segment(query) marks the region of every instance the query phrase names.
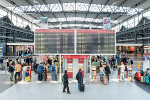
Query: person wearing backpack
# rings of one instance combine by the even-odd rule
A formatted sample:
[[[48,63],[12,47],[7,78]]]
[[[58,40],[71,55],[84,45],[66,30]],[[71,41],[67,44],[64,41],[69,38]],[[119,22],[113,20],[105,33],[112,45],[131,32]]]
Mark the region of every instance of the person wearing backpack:
[[[12,61],[10,61],[9,70],[10,74],[11,72],[10,81],[13,81],[14,71],[13,64],[12,66]]]
[[[80,71],[83,69],[79,69],[78,74],[77,72],[76,78],[78,81],[78,88],[80,91],[80,84],[84,83],[83,82],[82,72]]]
[[[42,81],[42,76],[43,70],[44,68],[42,64],[43,64],[41,61],[40,65],[37,66],[38,79],[38,81]]]
[[[107,76],[109,82],[109,74],[111,74],[109,66],[108,67],[106,63],[102,64],[104,65],[105,73],[106,77]]]
[[[68,81],[68,76],[67,71],[66,69],[62,78],[63,86],[64,84],[63,91],[64,92],[66,92],[65,89],[67,88],[67,94],[71,94],[69,90],[69,85],[68,87],[69,82]]]
[[[55,67],[53,62],[52,65],[49,66],[49,69],[51,73],[51,80],[54,81],[55,81]]]

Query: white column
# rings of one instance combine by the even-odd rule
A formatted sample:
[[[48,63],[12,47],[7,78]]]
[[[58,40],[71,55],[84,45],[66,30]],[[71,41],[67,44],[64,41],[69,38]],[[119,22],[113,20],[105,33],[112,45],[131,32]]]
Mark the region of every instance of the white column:
[[[90,80],[90,85],[91,83],[91,77],[92,79],[91,74],[92,70],[91,63],[91,54],[90,56],[90,76],[89,74]]]
[[[59,57],[59,69],[60,67],[59,73],[60,85],[61,83],[61,55],[59,55],[60,59]]]

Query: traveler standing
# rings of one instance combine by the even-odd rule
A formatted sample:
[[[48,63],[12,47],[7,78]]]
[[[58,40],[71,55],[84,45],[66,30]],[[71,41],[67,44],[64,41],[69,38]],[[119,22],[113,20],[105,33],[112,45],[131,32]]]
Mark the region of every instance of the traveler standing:
[[[10,61],[9,70],[10,74],[11,72],[10,81],[13,81],[14,69],[12,63],[12,61]]]
[[[105,74],[107,77],[109,82],[109,74],[111,74],[109,66],[108,67],[106,63],[103,64],[105,70]]]
[[[83,82],[82,72],[80,71],[83,69],[79,69],[79,72],[77,73],[78,77],[78,88],[80,91],[80,86]]]
[[[30,56],[29,61],[29,66],[31,64],[32,66],[32,60],[33,62],[32,56]]]
[[[8,56],[6,62],[7,60],[7,69],[9,66],[9,58]]]
[[[101,65],[100,68],[100,82],[102,82],[102,78],[104,74],[104,69]]]
[[[42,75],[44,67],[43,66],[41,61],[40,65],[37,66],[38,79],[38,81],[42,81]]]
[[[68,87],[69,82],[68,81],[68,77],[67,70],[65,70],[63,77],[64,81],[63,82],[64,87],[63,88],[63,92],[66,92],[65,90],[67,86],[67,92],[69,94],[71,94],[69,90],[69,85]]]
[[[18,61],[17,64],[15,67],[16,72],[15,75],[15,83],[17,82],[16,79],[17,74],[19,77],[19,81],[20,79],[21,66]]]
[[[23,66],[23,79],[25,82],[25,74],[27,69],[27,65],[26,62]]]
[[[29,57],[27,57],[26,61],[29,66]]]
[[[55,81],[55,67],[53,62],[51,66],[50,64],[49,70],[50,68],[51,76],[51,80],[54,81]]]
[[[2,69],[3,65],[3,58],[1,56],[0,63],[0,69]]]
[[[47,58],[47,63],[50,65],[52,65],[52,61],[48,56]]]
[[[124,82],[125,80],[124,81],[124,76],[125,66],[123,62],[121,62],[121,66],[120,67],[121,71],[120,76],[120,80],[118,80]]]

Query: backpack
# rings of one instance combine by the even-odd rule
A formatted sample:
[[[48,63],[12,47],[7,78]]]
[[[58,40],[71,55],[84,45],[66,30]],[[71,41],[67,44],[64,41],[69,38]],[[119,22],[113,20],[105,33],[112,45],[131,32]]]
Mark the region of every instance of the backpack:
[[[131,61],[130,59],[131,63],[132,65],[133,63],[132,59]]]
[[[79,80],[79,71],[76,75],[76,80]]]
[[[64,83],[65,82],[64,75],[62,78],[62,82]]]

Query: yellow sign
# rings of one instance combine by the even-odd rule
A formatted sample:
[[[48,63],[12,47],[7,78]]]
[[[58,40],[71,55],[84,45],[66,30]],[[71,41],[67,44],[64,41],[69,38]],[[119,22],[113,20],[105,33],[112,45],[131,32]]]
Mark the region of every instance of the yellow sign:
[[[140,68],[140,62],[137,63],[137,68]]]
[[[73,69],[72,68],[68,68],[67,71],[73,71]]]
[[[2,52],[1,48],[0,50],[0,54]]]

